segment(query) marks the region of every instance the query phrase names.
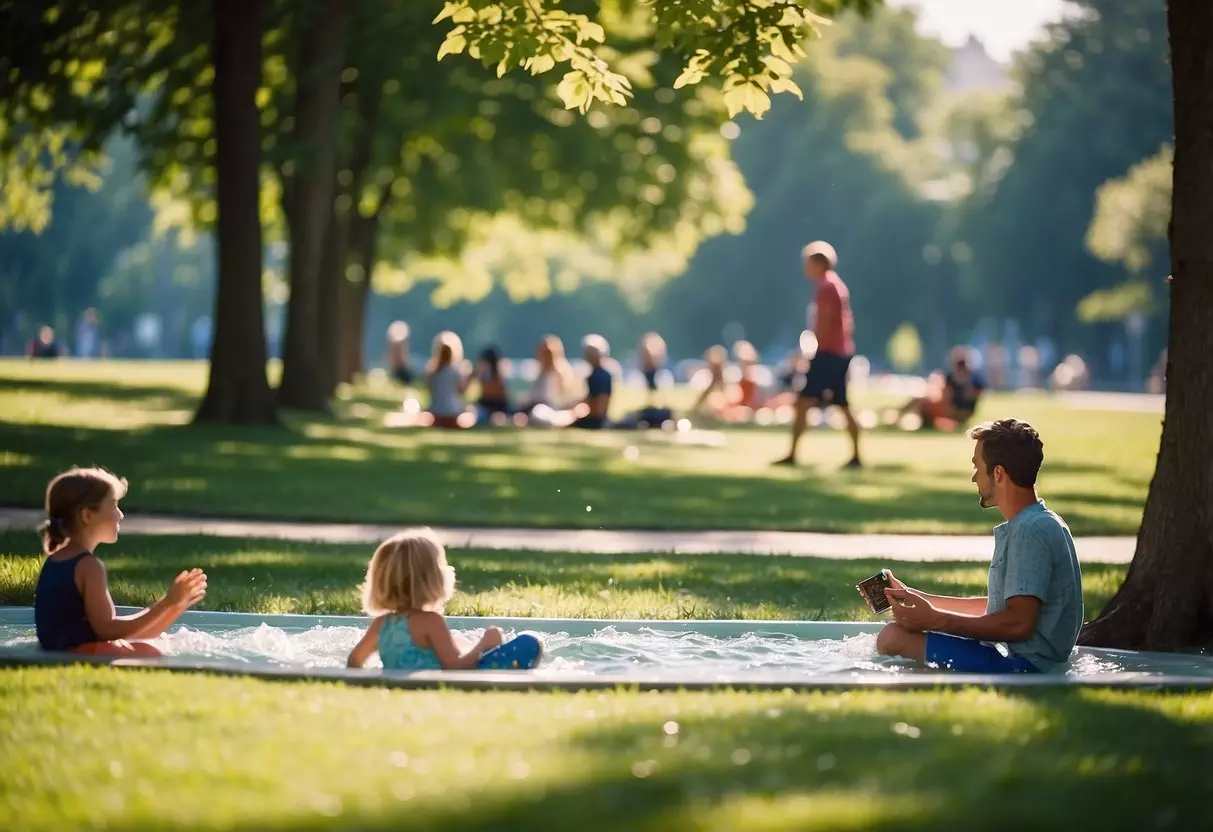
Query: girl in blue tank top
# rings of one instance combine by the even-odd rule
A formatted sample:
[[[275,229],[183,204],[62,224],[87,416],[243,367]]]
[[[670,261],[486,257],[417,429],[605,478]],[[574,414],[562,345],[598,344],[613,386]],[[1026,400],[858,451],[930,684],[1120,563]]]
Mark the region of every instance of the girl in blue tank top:
[[[181,614],[205,595],[207,576],[198,568],[179,574],[164,598],[149,608],[128,616],[118,616],[110,595],[105,567],[93,553],[99,544],[116,542],[123,513],[117,504],[127,491],[127,481],[101,468],[73,468],[55,477],[48,485],[45,504],[48,519],[40,526],[45,559],[35,587],[35,623],[38,640],[43,649],[103,655],[160,656],[160,651],[141,640],[159,637]]]
[[[367,632],[353,649],[346,665],[359,669],[377,651],[386,670],[483,669],[530,669],[536,666],[542,654],[542,646],[534,636],[523,634],[503,645],[503,632],[497,627],[489,627],[477,644],[470,645],[453,635],[444,617],[443,608],[454,592],[455,572],[448,564],[444,547],[428,527],[402,531],[380,545],[371,559],[362,589],[364,611],[374,618]]]

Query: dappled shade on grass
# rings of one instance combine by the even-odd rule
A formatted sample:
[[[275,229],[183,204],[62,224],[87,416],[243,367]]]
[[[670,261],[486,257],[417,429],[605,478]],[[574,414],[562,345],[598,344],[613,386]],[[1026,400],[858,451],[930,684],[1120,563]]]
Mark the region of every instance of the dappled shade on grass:
[[[0,504],[40,506],[47,479],[72,464],[101,464],[131,479],[126,510],[206,516],[451,525],[596,528],[777,529],[853,532],[985,533],[998,518],[978,509],[969,479],[971,443],[960,435],[871,432],[863,438],[867,469],[837,473],[848,454],[846,436],[836,431],[812,431],[802,445],[803,470],[771,469],[769,462],[787,452],[785,429],[732,429],[723,448],[682,444],[667,433],[482,430],[462,432],[386,429],[381,417],[404,393],[398,388],[356,388],[331,419],[289,414],[284,428],[240,428],[184,425],[202,382],[202,365],[127,364],[114,362],[42,364],[0,361]],[[1159,418],[1148,414],[1074,412],[1046,399],[989,396],[979,417],[1015,414],[1038,425],[1047,445],[1041,492],[1078,534],[1133,533],[1137,528],[1157,445]]]
[[[447,608],[450,614],[559,618],[740,619],[865,620],[872,618],[853,585],[886,565],[911,584],[943,594],[984,595],[988,566],[977,563],[905,563],[871,560],[849,561],[781,556],[731,555],[606,555],[450,549],[450,559],[458,574],[458,592]],[[266,613],[359,614],[358,588],[374,547],[367,545],[344,545],[186,536],[129,536],[99,552],[107,566],[116,602],[143,606],[155,601],[178,571],[198,565],[208,572],[209,590],[201,609]],[[33,534],[0,532],[0,604],[30,604],[40,562]],[[1124,576],[1124,566],[1088,563],[1083,570],[1088,616],[1107,601]]]
[[[49,830],[92,823],[112,828],[280,830],[361,829],[692,829],[717,830],[1096,829],[1203,828],[1213,821],[1213,785],[1207,775],[1213,697],[1063,690],[1004,696],[987,692],[798,694],[764,693],[517,693],[407,692],[88,668],[0,671],[0,726],[7,788],[0,791],[0,815],[28,830]]]

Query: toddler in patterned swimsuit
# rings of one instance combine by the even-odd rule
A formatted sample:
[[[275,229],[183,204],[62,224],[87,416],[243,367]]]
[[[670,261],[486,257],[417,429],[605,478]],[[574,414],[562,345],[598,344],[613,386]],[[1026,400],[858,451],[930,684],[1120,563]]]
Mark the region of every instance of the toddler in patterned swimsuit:
[[[444,606],[454,593],[455,571],[447,562],[445,548],[428,527],[403,530],[380,545],[371,559],[362,590],[364,611],[374,618],[369,629],[352,651],[347,662],[348,667],[359,668],[377,651],[386,670],[483,669],[534,669],[542,655],[542,645],[533,635],[523,634],[504,644],[501,628],[489,627],[476,645],[467,645],[451,631],[444,617]]]

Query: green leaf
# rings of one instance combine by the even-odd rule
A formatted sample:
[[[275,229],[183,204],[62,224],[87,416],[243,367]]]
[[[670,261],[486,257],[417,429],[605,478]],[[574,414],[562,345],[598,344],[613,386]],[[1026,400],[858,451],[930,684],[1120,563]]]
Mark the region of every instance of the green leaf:
[[[580,71],[572,71],[565,74],[557,89],[557,94],[567,109],[578,109],[584,112],[588,107],[591,90],[590,86],[584,73]]]
[[[554,68],[556,63],[555,58],[547,54],[540,54],[529,58],[526,62],[526,68],[534,75],[542,74]]]
[[[463,52],[467,45],[466,38],[458,32],[463,28],[457,26],[446,38],[441,45],[437,56],[437,60],[441,61],[445,56],[459,54]]]
[[[605,41],[605,33],[603,27],[599,24],[582,17],[577,23],[577,39],[579,43],[589,40],[594,42],[601,43]]]
[[[723,99],[729,115],[732,118],[745,109],[747,97],[746,85],[737,85],[723,91]]]
[[[763,62],[768,68],[773,75],[787,77],[792,75],[792,68],[787,61],[772,55],[768,55],[763,57]]]
[[[770,109],[770,98],[754,81],[740,81],[724,91],[724,101],[731,118],[743,111],[751,112],[758,120]]]
[[[793,62],[797,60],[799,56],[788,45],[785,41],[782,35],[777,35],[770,40],[771,54],[776,57],[788,62]]]
[[[492,40],[480,42],[481,59],[487,67],[489,65],[499,64],[506,60],[508,50],[508,46],[505,40],[496,38]]]
[[[452,17],[464,4],[460,2],[446,2],[441,12],[432,20],[432,24],[436,24],[449,17]]]
[[[701,70],[688,66],[678,77],[673,84],[673,88],[677,90],[685,86],[698,84],[705,77],[705,73]]]
[[[804,96],[800,87],[790,78],[772,78],[768,84],[768,89],[773,93],[778,93],[789,92],[793,94],[800,100],[804,100]]]
[[[1076,312],[1079,320],[1087,324],[1123,321],[1135,312],[1150,315],[1155,311],[1153,292],[1149,284],[1138,280],[1132,280],[1113,287],[1092,292],[1079,303]]]

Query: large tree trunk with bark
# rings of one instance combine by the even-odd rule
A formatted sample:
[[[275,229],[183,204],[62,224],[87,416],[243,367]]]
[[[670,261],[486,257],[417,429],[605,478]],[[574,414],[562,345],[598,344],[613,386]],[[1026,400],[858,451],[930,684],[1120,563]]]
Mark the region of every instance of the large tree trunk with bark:
[[[283,406],[311,410],[325,410],[331,389],[325,387],[319,348],[319,322],[326,309],[322,306],[320,273],[326,233],[333,209],[338,122],[345,39],[346,0],[317,0],[303,26],[297,74],[293,140],[300,148],[286,193],[289,204],[286,211],[290,241],[289,272],[290,296],[283,352],[283,373],[278,399]]]
[[[1175,148],[1173,178],[1173,211],[1170,232],[1172,270],[1166,407],[1161,445],[1138,536],[1136,553],[1124,584],[1099,617],[1083,629],[1080,644],[1168,651],[1213,642],[1213,233],[1213,64],[1213,4],[1206,0],[1170,0],[1168,10],[1175,109]]]
[[[246,424],[274,424],[277,420],[275,398],[266,378],[266,350],[262,292],[262,236],[259,211],[261,144],[259,113],[255,99],[261,76],[262,55],[261,46],[264,0],[214,0],[212,49],[217,181],[217,249],[218,281],[208,390],[195,416],[195,421]]]

